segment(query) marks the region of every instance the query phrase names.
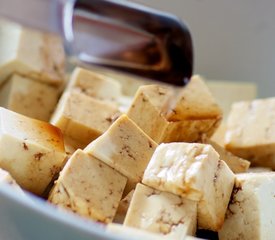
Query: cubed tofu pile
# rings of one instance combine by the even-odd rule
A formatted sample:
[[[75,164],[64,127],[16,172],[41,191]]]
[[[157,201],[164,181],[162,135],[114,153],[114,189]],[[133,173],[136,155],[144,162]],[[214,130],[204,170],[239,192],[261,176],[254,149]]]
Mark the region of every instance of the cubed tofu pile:
[[[221,240],[272,240],[275,234],[275,172],[275,125],[275,98],[261,99],[235,102],[223,120],[223,112],[205,79],[195,74],[185,87],[174,87],[147,80],[147,84],[132,77],[122,77],[108,73],[77,67],[65,77],[65,57],[61,39],[57,36],[28,29],[15,24],[0,20],[0,183],[11,185],[14,190],[24,195],[25,190],[45,199],[59,209],[67,210],[92,221],[106,225],[106,231],[130,239],[169,239],[174,240],[197,239],[197,233],[202,230],[211,231]],[[219,141],[214,135],[221,125],[223,130]]]

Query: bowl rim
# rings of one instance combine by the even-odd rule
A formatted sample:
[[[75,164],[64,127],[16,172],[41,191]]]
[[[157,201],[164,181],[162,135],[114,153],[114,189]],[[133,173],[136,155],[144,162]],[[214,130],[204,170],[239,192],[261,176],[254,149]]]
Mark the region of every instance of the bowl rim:
[[[60,224],[66,227],[74,229],[88,235],[92,237],[97,237],[103,240],[118,240],[129,239],[122,235],[117,234],[115,235],[107,231],[104,225],[92,221],[88,219],[85,219],[77,215],[66,210],[60,209],[51,204],[45,200],[38,197],[28,192],[23,191],[26,195],[26,197],[22,197],[22,194],[18,194],[10,185],[6,184],[0,184],[0,198],[4,199],[8,201],[12,204],[16,204],[20,207],[27,209],[35,214],[40,215],[54,222],[58,225]]]

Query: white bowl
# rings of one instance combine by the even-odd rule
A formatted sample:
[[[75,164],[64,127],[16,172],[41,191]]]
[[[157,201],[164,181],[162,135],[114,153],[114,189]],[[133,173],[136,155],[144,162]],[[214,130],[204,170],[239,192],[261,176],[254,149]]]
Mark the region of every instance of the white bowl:
[[[70,213],[57,210],[56,208],[45,201],[29,194],[25,197],[15,191],[8,185],[2,185],[0,187],[0,240],[71,240],[114,240],[123,239],[123,236],[117,237],[108,233],[106,233],[104,227],[91,221],[85,220]]]

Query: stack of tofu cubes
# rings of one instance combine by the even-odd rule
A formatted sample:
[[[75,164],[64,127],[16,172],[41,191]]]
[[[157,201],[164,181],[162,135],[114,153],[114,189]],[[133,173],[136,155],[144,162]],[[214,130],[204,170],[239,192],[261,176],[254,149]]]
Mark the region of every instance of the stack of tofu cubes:
[[[222,121],[222,111],[201,76],[193,76],[185,87],[175,87],[153,83],[145,85],[131,78],[128,84],[123,84],[115,77],[81,68],[74,68],[65,87],[64,63],[65,57],[60,38],[51,34],[34,31],[5,21],[0,21],[0,139],[0,181],[12,185],[17,192],[23,189],[45,198],[58,208],[65,209],[86,218],[106,225],[106,231],[116,234],[122,234],[129,239],[170,239],[179,240],[196,238],[196,234],[200,229],[216,232],[220,240],[255,239],[272,239],[275,234],[275,174],[271,172],[246,173],[250,165],[275,169],[275,143],[273,121],[275,114],[275,102],[274,98],[237,103],[233,107],[228,119],[227,128],[223,147],[211,139]],[[128,90],[130,86],[135,86],[133,90]]]

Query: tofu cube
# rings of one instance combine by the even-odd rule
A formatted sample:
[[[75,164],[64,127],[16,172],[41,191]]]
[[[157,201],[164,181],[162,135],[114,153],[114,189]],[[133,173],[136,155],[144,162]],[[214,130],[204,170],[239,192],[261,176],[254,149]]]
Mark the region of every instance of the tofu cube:
[[[238,156],[251,161],[252,166],[269,167],[275,170],[275,124],[274,120],[275,114],[275,98],[268,98],[266,99],[260,99],[252,101],[243,102],[239,102],[232,105],[232,108],[227,121],[227,129],[225,137],[225,146],[227,150]]]
[[[60,100],[53,116],[51,120],[51,123],[61,129],[62,133],[66,136],[74,140],[77,145],[76,147],[83,148],[107,130],[115,119],[121,114],[118,109],[111,104],[95,99],[78,92],[74,91],[65,91]]]
[[[159,145],[153,155],[145,171],[142,182],[147,185],[156,189],[173,193],[191,200],[198,201],[198,227],[215,231],[219,230],[223,223],[228,203],[229,202],[235,178],[233,173],[225,163],[220,159],[218,154],[211,145],[195,143],[171,143]]]
[[[226,240],[240,239],[245,240],[273,240],[275,235],[275,172],[267,172],[265,173],[245,173],[236,175],[236,181],[232,196],[228,208],[225,221],[223,226],[219,233],[219,240]]]
[[[167,192],[162,192],[141,184],[138,184],[136,188],[123,224],[126,226],[137,228],[154,233],[158,233],[166,236],[172,239],[183,239],[187,235],[194,235],[196,230],[197,220],[197,203],[195,202]]]
[[[137,92],[133,101],[127,113],[128,117],[134,121],[139,127],[155,141],[158,143],[162,142],[166,130],[169,123],[166,119],[164,113],[166,111],[165,107],[168,107],[169,103],[169,99],[170,99],[173,93],[171,88],[162,87],[158,85],[146,85],[140,87]]]
[[[209,144],[215,149],[220,156],[220,160],[221,159],[226,162],[226,163],[229,167],[234,173],[239,173],[246,172],[248,169],[250,165],[250,162],[246,160],[236,156],[215,142],[209,139],[205,139],[207,140],[203,141],[204,143]]]
[[[52,86],[31,79],[26,77],[22,77],[18,75],[14,74],[11,78],[4,83],[0,89],[0,106],[7,108],[11,110],[29,117],[34,118],[45,121],[49,120],[54,110],[58,100],[59,94],[59,90]]]
[[[9,172],[18,184],[23,188],[38,195],[41,195],[51,181],[54,175],[59,172],[65,158],[64,145],[63,138],[60,130],[48,123],[26,117],[3,108],[0,108],[0,167]]]
[[[87,218],[104,223],[110,223],[114,217],[126,184],[127,178],[122,175],[99,160],[83,152],[82,150],[78,149],[67,162],[53,188],[49,197],[49,201],[59,207],[67,209]]]
[[[65,55],[62,40],[59,36],[53,34],[41,32],[24,28],[16,24],[11,23],[4,20],[0,20],[0,40],[1,44],[0,49],[0,85],[10,76],[14,73],[48,83],[54,85],[61,85],[64,80],[64,73]]]
[[[172,240],[173,238],[165,236],[160,234],[152,233],[148,231],[143,230],[131,227],[123,226],[125,225],[110,223],[112,224],[108,224],[106,230],[108,233],[112,233],[114,235],[123,237],[125,239],[138,240],[142,239],[143,240],[165,240],[169,239]]]
[[[130,118],[154,140],[158,143],[165,142],[173,142],[177,141],[192,142],[201,140],[203,135],[210,137],[219,125],[222,117],[222,113],[220,109],[204,83],[198,76],[194,76],[188,84],[184,88],[176,89],[177,90],[167,87],[163,87],[156,85],[147,85],[139,88],[134,99],[132,104],[127,113]]]
[[[100,100],[109,101],[115,103],[117,100],[121,95],[121,87],[119,83],[113,79],[104,75],[91,71],[81,68],[76,68],[73,72],[70,79],[68,86],[68,89],[75,89],[89,96]]]
[[[169,110],[167,114],[167,119],[170,121],[180,121],[184,119],[190,119],[194,120],[196,119],[200,120],[205,119],[221,119],[222,115],[221,109],[212,95],[203,79],[200,76],[196,75],[191,78],[189,83],[179,91],[179,92],[172,102]]]
[[[83,151],[101,160],[128,178],[127,187],[126,185],[125,193],[127,193],[134,189],[136,184],[142,180],[143,173],[157,146],[157,144],[149,137],[131,120],[125,115],[123,115],[117,119],[107,131],[101,136],[87,146]]]

